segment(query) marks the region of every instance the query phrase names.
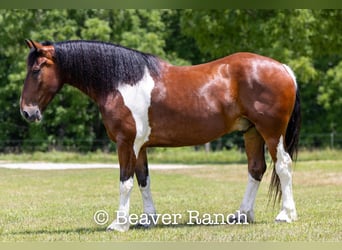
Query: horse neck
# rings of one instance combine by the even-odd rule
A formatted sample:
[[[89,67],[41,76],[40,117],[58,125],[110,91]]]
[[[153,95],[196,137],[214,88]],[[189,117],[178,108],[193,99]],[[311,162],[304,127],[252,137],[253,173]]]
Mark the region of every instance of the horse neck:
[[[94,90],[91,86],[87,86],[81,83],[74,79],[69,75],[69,76],[63,78],[65,79],[61,80],[63,81],[63,83],[67,84],[75,88],[76,88],[89,97],[96,103],[100,103],[99,102],[102,97],[104,95],[97,92],[99,91]]]
[[[91,43],[84,43],[82,48],[81,43],[67,43],[63,46],[57,48],[57,61],[59,63],[59,71],[64,83],[67,83],[77,88],[87,95],[92,99],[97,102],[109,95],[115,95],[120,83],[133,84],[141,80],[145,73],[146,66],[152,74],[159,75],[159,59],[153,56],[139,52],[116,46],[112,46],[107,44]],[[127,69],[123,70],[124,66]],[[105,49],[109,51],[104,52]],[[89,49],[83,49],[87,47]]]
[[[58,65],[58,71],[60,79],[63,84],[67,84],[78,89],[86,95],[90,97],[93,101],[98,102],[98,101],[102,94],[99,92],[104,92],[96,89],[93,85],[83,81],[91,78],[91,74],[94,74],[94,72],[90,72],[87,70],[82,71],[82,68],[78,68],[76,65],[82,64],[83,57],[78,57],[76,53],[77,49],[75,49],[74,53],[69,52],[65,50],[61,54],[65,58],[72,57],[73,59],[72,63],[64,64],[57,59],[57,63],[62,63],[62,64]],[[68,53],[68,56],[65,56],[64,53]],[[96,82],[96,84],[102,84],[97,82]]]

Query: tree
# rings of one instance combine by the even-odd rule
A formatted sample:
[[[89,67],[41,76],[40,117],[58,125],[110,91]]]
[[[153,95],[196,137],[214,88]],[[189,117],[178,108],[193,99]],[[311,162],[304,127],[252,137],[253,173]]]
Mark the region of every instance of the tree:
[[[97,107],[87,98],[77,90],[66,86],[49,106],[40,125],[28,124],[21,118],[19,111],[19,99],[26,72],[26,58],[28,50],[23,41],[27,38],[40,41],[57,41],[79,39],[89,39],[117,43],[135,49],[154,54],[174,64],[181,65],[203,63],[239,51],[249,51],[272,57],[291,66],[296,74],[301,92],[303,119],[302,135],[329,131],[342,132],[341,116],[342,104],[340,94],[342,90],[341,82],[342,28],[342,10],[162,10],[77,10],[56,9],[52,10],[0,10],[0,107],[0,151],[30,149],[47,150],[54,147],[78,148],[83,151],[94,150],[99,146],[94,142],[101,141],[108,147],[113,147],[106,135]],[[215,144],[221,145],[241,142],[239,136],[234,136]],[[324,145],[319,141],[316,145]]]
[[[24,48],[17,42],[23,37],[27,37],[28,33],[27,31],[30,26],[33,25],[32,19],[34,15],[34,11],[22,10],[23,11],[13,10],[0,10],[0,36],[1,43],[0,50],[0,106],[2,107],[0,113],[0,148],[3,152],[8,146],[16,148],[21,142],[21,138],[27,135],[28,131],[26,124],[21,118],[19,112],[20,86],[25,76],[25,63]]]

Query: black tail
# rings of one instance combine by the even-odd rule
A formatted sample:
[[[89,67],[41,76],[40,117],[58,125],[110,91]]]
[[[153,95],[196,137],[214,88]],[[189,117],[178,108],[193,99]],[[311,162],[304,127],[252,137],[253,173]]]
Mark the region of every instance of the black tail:
[[[290,119],[288,125],[285,138],[286,148],[287,151],[293,160],[297,160],[298,149],[299,137],[301,126],[301,107],[299,89],[297,89],[296,96],[295,106]]]
[[[286,150],[290,156],[293,161],[297,160],[298,149],[299,137],[301,125],[301,105],[300,101],[299,86],[296,92],[296,96],[295,105],[288,124],[285,137]],[[270,198],[273,197],[275,203],[277,199],[279,202],[281,198],[281,190],[279,177],[276,173],[275,168],[273,169],[270,186],[269,191]]]

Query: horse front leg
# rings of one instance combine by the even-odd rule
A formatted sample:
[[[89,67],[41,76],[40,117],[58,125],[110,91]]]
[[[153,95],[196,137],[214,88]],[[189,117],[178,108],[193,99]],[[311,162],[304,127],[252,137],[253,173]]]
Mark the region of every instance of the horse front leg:
[[[146,148],[142,148],[139,154],[137,161],[135,172],[138,183],[142,197],[143,203],[143,212],[145,216],[141,218],[146,218],[146,220],[141,220],[139,226],[146,228],[148,228],[153,227],[156,223],[156,211],[152,197],[152,196],[150,188],[150,179],[149,174]]]
[[[129,218],[130,200],[130,196],[133,186],[133,179],[135,168],[136,162],[136,158],[132,147],[125,144],[118,147],[118,152],[120,167],[120,181],[119,190],[120,194],[119,203],[119,207],[116,213],[117,218],[107,227],[107,231],[114,231],[124,232],[129,230],[130,225]]]

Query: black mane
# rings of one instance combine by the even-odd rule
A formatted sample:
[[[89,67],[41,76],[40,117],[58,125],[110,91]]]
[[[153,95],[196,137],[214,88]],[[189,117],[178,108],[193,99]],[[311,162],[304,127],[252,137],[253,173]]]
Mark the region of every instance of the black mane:
[[[62,74],[67,74],[68,78],[88,89],[90,88],[96,91],[108,91],[117,89],[118,85],[121,83],[133,85],[143,78],[146,67],[152,76],[157,77],[159,74],[159,59],[155,56],[130,49],[121,46],[108,43],[91,41],[81,41],[70,41],[54,43],[56,62]],[[47,42],[46,44],[52,44]]]

